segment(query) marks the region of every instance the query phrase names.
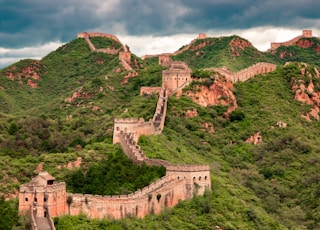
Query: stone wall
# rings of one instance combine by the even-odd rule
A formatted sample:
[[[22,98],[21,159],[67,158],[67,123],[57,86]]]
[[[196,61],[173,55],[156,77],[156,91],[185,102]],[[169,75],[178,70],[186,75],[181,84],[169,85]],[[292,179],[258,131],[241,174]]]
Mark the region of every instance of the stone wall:
[[[56,216],[61,215],[65,213],[66,193],[66,186],[65,182],[61,182],[52,185],[44,186],[40,186],[29,184],[21,185],[19,191],[19,214],[22,214],[30,210],[30,205],[34,205],[38,207],[36,215],[38,217],[45,217],[45,211],[44,207],[46,206],[52,216]]]
[[[158,64],[163,66],[168,67],[170,66],[172,62],[171,55],[169,54],[161,54],[158,58]]]
[[[121,44],[122,44],[120,40],[115,35],[102,33],[92,32],[82,32],[77,34],[77,38],[93,37],[103,37],[112,39],[116,41]]]
[[[164,166],[167,168],[166,176],[152,183],[143,189],[127,195],[113,196],[105,196],[82,194],[76,194],[66,193],[66,186],[64,182],[58,183],[53,183],[54,179],[50,174],[45,181],[39,181],[43,184],[35,185],[34,180],[28,184],[20,186],[19,203],[19,213],[22,215],[29,211],[31,206],[36,207],[36,216],[49,218],[66,214],[73,215],[77,215],[83,212],[92,218],[101,218],[105,217],[120,218],[135,216],[136,217],[143,217],[149,213],[153,213],[157,214],[167,207],[175,206],[181,200],[190,199],[195,195],[202,195],[206,189],[211,189],[210,171],[209,166],[189,165],[171,165],[171,163],[160,159],[151,159],[146,156],[137,143],[138,139],[142,135],[161,134],[163,129],[166,115],[168,98],[169,94],[167,89],[172,92],[185,86],[191,81],[191,71],[185,63],[181,62],[172,62],[168,71],[163,72],[163,87],[153,89],[160,92],[155,112],[153,118],[147,122],[142,118],[119,118],[114,120],[113,144],[120,143],[125,154],[136,164],[142,164]],[[90,41],[89,36],[100,36],[105,34],[95,33],[79,33],[78,37],[87,39],[90,47]],[[130,57],[130,53],[125,51],[119,57],[120,60],[125,62]],[[71,204],[67,201],[72,198]]]
[[[272,42],[271,45],[271,50],[274,50],[280,47],[281,46],[288,46],[295,45],[298,40],[304,37],[306,38],[310,38],[313,37],[312,32],[312,30],[303,30],[302,33],[302,35],[296,37],[288,41],[284,42]]]
[[[162,73],[162,89],[166,89],[168,92],[170,94],[178,89],[187,85],[191,82],[191,69],[183,62],[177,61],[173,61],[175,62],[172,62],[168,70],[163,70]]]
[[[199,39],[203,39],[207,38],[207,37],[206,33],[199,33],[197,38]]]
[[[124,78],[131,76],[136,76],[139,74],[135,71],[134,71],[130,65],[131,59],[131,53],[127,47],[128,46],[123,45],[117,37],[113,35],[109,34],[100,33],[88,32],[81,32],[83,33],[78,33],[77,37],[80,38],[84,38],[89,47],[91,51],[95,52],[99,52],[106,53],[112,55],[119,53],[119,57],[120,63],[123,67],[124,69],[128,71],[133,71],[130,73]],[[118,49],[110,48],[106,48],[96,49],[92,42],[91,43],[90,37],[103,37],[112,39],[121,44],[122,47]],[[121,53],[120,50],[124,50]]]
[[[165,208],[174,206],[181,200],[186,199],[186,192],[185,179],[177,179],[171,176],[165,176],[159,180],[140,190],[127,195],[113,196],[103,196],[83,194],[67,194],[72,197],[72,203],[68,209],[69,215],[77,215],[83,212],[92,218],[99,218],[108,217],[117,219],[127,217],[143,217],[151,213],[160,213]]]
[[[235,73],[225,68],[209,68],[219,73],[224,76],[230,81],[234,83],[238,82],[238,81],[242,82],[247,80],[259,74],[263,74],[274,71],[276,69],[276,65],[272,63],[261,62],[253,65],[249,67],[239,71]]]
[[[115,118],[114,122],[113,145],[120,142],[119,136],[121,131],[127,134],[132,134],[133,141],[137,142],[141,135],[148,135],[157,134],[161,133],[164,127],[167,106],[167,102],[168,96],[164,90],[161,90],[159,96],[156,109],[154,114],[153,119],[146,122],[143,118],[138,119],[136,118]]]
[[[134,134],[134,140],[137,141],[141,134],[142,135],[150,135],[155,133],[155,129],[151,120],[147,122],[145,122],[143,118],[138,119],[136,118],[115,118],[114,123],[113,144],[119,143],[119,135],[122,130],[126,133],[130,133]]]
[[[130,63],[131,59],[130,61],[131,58],[131,54],[130,51],[123,51],[119,53],[119,60],[125,60],[125,61]]]

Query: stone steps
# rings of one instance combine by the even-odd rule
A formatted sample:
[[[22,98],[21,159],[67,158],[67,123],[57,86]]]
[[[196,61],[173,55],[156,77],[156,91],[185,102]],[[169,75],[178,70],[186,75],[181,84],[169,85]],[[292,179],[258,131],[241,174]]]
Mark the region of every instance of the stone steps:
[[[39,230],[51,230],[51,229],[48,219],[45,217],[36,217],[36,222],[38,229]]]

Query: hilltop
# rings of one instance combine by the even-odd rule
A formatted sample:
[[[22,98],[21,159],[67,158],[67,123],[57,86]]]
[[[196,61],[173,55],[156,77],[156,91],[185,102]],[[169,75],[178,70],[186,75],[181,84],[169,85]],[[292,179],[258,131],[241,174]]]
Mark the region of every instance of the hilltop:
[[[172,59],[186,62],[192,69],[193,82],[178,95],[168,98],[167,115],[162,135],[140,136],[139,144],[147,156],[180,164],[210,164],[213,191],[204,196],[185,201],[157,216],[151,215],[143,219],[130,218],[119,221],[110,220],[96,221],[83,216],[77,217],[63,217],[55,220],[57,229],[66,229],[71,226],[98,228],[140,229],[207,228],[218,226],[224,229],[312,229],[319,227],[317,214],[319,181],[317,171],[320,162],[318,142],[319,66],[310,60],[317,54],[313,49],[294,46],[281,46],[274,51],[262,53],[255,49],[250,42],[237,36],[217,38],[200,38],[171,55],[166,55]],[[117,145],[112,145],[113,122],[116,117],[142,117],[146,120],[151,119],[156,108],[157,98],[155,94],[140,95],[140,86],[161,86],[161,71],[167,68],[158,64],[158,57],[141,59],[131,53],[128,63],[133,70],[128,70],[123,66],[119,57],[120,52],[128,52],[121,43],[109,38],[91,38],[94,47],[114,49],[114,54],[92,51],[83,38],[76,38],[40,60],[24,60],[0,71],[1,124],[0,128],[1,178],[0,191],[5,194],[14,194],[19,185],[29,181],[41,167],[51,173],[60,181],[90,172],[96,172],[101,166],[96,162],[110,159],[121,152]],[[218,68],[225,66],[234,72],[263,61],[278,64],[278,68],[272,72],[255,76],[246,81],[231,83],[220,72],[204,69],[213,67]],[[296,49],[296,55],[280,58],[277,52],[282,49]],[[211,95],[203,105],[198,99]],[[134,71],[139,74],[126,79],[129,73]],[[306,40],[317,42],[317,38],[302,38]],[[285,65],[286,61],[299,61]]]

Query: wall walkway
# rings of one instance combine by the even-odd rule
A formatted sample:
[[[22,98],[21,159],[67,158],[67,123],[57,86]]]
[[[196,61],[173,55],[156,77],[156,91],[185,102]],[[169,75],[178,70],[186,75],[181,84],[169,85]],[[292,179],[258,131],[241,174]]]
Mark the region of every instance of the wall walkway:
[[[275,70],[276,69],[276,65],[272,63],[261,62],[253,65],[237,72],[233,72],[225,68],[208,68],[208,70],[214,70],[214,71],[219,73],[224,76],[230,81],[234,83],[246,81],[255,76],[259,74],[263,74],[271,72]]]

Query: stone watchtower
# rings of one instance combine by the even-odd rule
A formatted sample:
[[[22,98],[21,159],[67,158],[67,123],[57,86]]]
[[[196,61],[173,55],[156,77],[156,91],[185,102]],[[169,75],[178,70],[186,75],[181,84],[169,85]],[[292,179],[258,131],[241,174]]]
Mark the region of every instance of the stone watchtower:
[[[19,195],[19,215],[26,215],[31,214],[36,217],[47,217],[49,213],[51,217],[57,216],[65,214],[66,206],[66,186],[65,182],[55,183],[55,178],[51,176],[48,172],[44,171],[39,173],[39,175],[32,179],[28,184],[24,184],[20,186]]]
[[[304,37],[308,38],[312,38],[313,37],[312,32],[312,30],[303,30],[302,35]]]
[[[173,61],[170,66],[168,70],[163,70],[162,73],[162,89],[164,89],[168,90],[169,94],[180,89],[181,89],[186,86],[191,82],[191,70],[187,65],[186,63],[179,61]]]

